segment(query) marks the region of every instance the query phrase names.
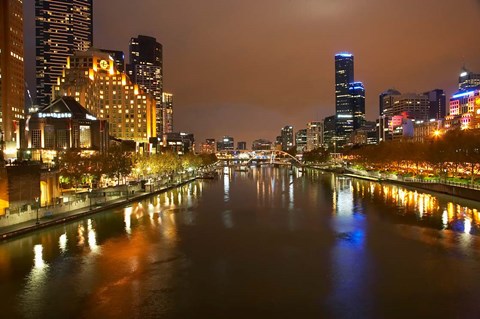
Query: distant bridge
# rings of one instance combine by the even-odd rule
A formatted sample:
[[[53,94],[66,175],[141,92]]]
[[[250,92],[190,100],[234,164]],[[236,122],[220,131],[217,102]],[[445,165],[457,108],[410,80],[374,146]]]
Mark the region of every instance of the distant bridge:
[[[279,165],[290,165],[303,166],[304,164],[295,157],[288,153],[283,151],[277,150],[236,150],[234,151],[221,151],[216,153],[217,158],[221,161],[234,162],[242,166],[249,166],[252,162],[261,163],[265,163]]]

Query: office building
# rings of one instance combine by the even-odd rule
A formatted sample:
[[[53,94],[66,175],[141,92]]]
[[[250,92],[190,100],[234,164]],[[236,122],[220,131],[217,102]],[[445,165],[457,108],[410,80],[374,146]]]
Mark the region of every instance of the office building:
[[[459,77],[459,83],[458,87],[460,92],[470,91],[476,89],[480,87],[480,74],[471,72],[465,68],[463,68],[462,72]]]
[[[133,83],[137,84],[144,89],[146,93],[151,94],[154,98],[156,102],[156,121],[157,135],[162,137],[164,128],[162,107],[163,99],[163,48],[161,44],[157,42],[156,38],[142,35],[135,38],[131,38],[129,48],[129,63],[127,66],[127,73]]]
[[[362,126],[365,119],[365,89],[362,83],[354,81],[354,56],[348,52],[335,55],[335,85],[336,107],[336,127],[335,138],[337,146],[342,146],[348,142],[350,136],[354,130]]]
[[[438,120],[442,119],[447,115],[446,96],[444,90],[438,89],[434,89],[436,90],[429,91],[424,93],[424,95],[428,96],[430,104],[429,113],[429,120],[433,119]]]
[[[16,148],[18,148],[18,122],[24,118],[24,111],[25,105],[24,101],[25,83],[24,77],[23,20],[23,0],[2,0],[0,3],[0,106],[1,140],[6,143],[4,149],[4,155],[8,157],[16,155]]]
[[[164,133],[168,133],[173,132],[173,94],[169,93],[162,93],[162,107],[161,109],[163,113],[162,121],[163,123],[163,131]],[[158,120],[157,123],[158,125]]]
[[[336,116],[334,115],[335,116],[331,116],[324,119],[324,123],[323,144],[328,148],[334,147],[335,144],[336,146],[336,139],[335,141],[336,133]]]
[[[234,146],[234,138],[229,136],[224,136],[221,140],[217,142],[217,150],[218,152],[225,151],[232,151],[235,149]]]
[[[302,152],[306,151],[307,145],[307,129],[302,129],[298,131],[297,131],[295,135],[295,139],[296,151],[298,153],[304,153]]]
[[[324,123],[319,121],[315,121],[313,122],[309,122],[307,125],[307,141],[306,150],[308,151],[312,151],[319,148],[323,146],[324,142]]]
[[[115,63],[109,54],[93,49],[84,52],[79,51],[72,57],[67,59],[67,66],[55,87],[55,96],[72,96],[91,113],[100,119],[108,120],[111,135],[116,138],[124,140],[132,140],[138,143],[149,143],[151,137],[156,137],[156,113],[155,101],[151,95],[144,92],[138,86],[131,83],[127,75],[116,70]]]
[[[379,115],[382,116],[389,112],[393,107],[395,100],[395,96],[398,96],[402,94],[398,91],[394,89],[389,89],[379,95]]]
[[[293,127],[288,125],[281,129],[281,149],[286,152],[290,150],[294,145],[294,138]]]
[[[195,143],[194,134],[181,132],[173,132],[171,133],[167,133],[163,134],[163,146],[168,149],[179,155],[183,155],[185,154],[194,152],[195,147]]]
[[[68,57],[72,55],[75,51],[86,51],[93,45],[93,0],[35,0],[36,60],[37,102],[41,107],[49,104],[52,98],[52,90],[66,65]]]
[[[390,118],[397,116],[406,114],[409,118],[413,119],[418,120],[428,121],[430,117],[430,99],[428,95],[412,93],[407,93],[409,94],[404,94],[388,96],[385,97],[385,100],[393,101],[393,105],[389,105],[389,107],[384,109],[384,115]]]
[[[353,109],[350,88],[350,84],[354,82],[354,56],[349,53],[342,53],[335,55],[335,86],[336,108],[336,138],[340,143],[338,144],[344,144],[347,138],[353,131]]]
[[[353,130],[357,130],[365,124],[365,88],[362,82],[354,82],[350,84],[349,89],[351,97],[351,102],[353,113]]]

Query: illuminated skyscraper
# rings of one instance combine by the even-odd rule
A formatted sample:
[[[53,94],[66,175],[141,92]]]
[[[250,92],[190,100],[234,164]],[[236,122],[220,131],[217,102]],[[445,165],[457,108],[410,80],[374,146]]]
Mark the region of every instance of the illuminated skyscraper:
[[[57,78],[61,76],[67,62],[67,58],[72,55],[75,51],[86,51],[93,45],[93,0],[35,0],[35,7],[36,31],[36,70],[37,92],[37,103],[41,106],[46,106],[51,102],[52,94],[52,88],[56,84]]]
[[[285,152],[290,150],[294,145],[294,136],[293,127],[291,126],[285,126],[281,131],[281,140],[282,150],[285,151]]]
[[[364,86],[362,82],[354,82],[350,84],[349,90],[351,97],[351,102],[353,113],[353,129],[356,130],[363,126],[365,122],[365,90]]]
[[[167,93],[163,93],[162,96],[162,104],[163,118],[162,123],[163,121],[163,133],[172,133],[173,131],[173,94]],[[157,124],[158,126],[158,121]]]
[[[344,144],[348,137],[353,132],[354,126],[354,113],[350,89],[350,84],[354,82],[354,58],[352,54],[348,53],[340,53],[335,56],[335,82],[336,104],[336,138],[339,142],[339,144]]]
[[[337,147],[346,144],[354,130],[360,128],[365,121],[365,88],[361,82],[354,82],[354,56],[349,53],[340,53],[335,56],[335,70],[336,92],[336,127],[335,131],[336,135],[334,139],[337,141]]]
[[[24,118],[24,60],[23,37],[23,0],[2,0],[0,3],[0,113],[1,129],[3,133],[3,140],[7,142],[7,151],[12,149],[14,154],[17,144],[18,122]]]
[[[157,136],[162,136],[164,127],[163,120],[162,101],[163,87],[163,50],[162,46],[155,38],[147,36],[140,35],[136,38],[132,38],[130,41],[129,51],[130,49],[129,63],[127,66],[127,73],[132,81],[154,97],[156,101],[157,113]]]

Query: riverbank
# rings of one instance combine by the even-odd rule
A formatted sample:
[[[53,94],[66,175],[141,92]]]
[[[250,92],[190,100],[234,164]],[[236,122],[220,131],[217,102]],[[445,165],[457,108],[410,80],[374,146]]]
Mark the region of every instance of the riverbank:
[[[344,176],[382,183],[386,183],[398,185],[411,189],[419,190],[451,196],[479,202],[480,200],[480,190],[453,185],[441,184],[443,183],[427,182],[423,183],[419,182],[413,182],[390,179],[391,178],[380,178],[368,176],[342,170],[323,169],[319,167],[309,166],[309,168],[318,169],[324,171],[343,175]]]
[[[86,207],[59,214],[52,218],[45,217],[41,219],[39,224],[36,224],[36,220],[34,220],[10,226],[0,228],[0,241],[4,241],[16,237],[42,229],[58,225],[79,219],[87,216],[92,215],[111,209],[123,206],[134,202],[139,201],[157,194],[163,193],[190,183],[196,180],[199,177],[194,177],[187,180],[171,185],[165,187],[155,191],[138,193],[132,195],[127,198],[123,198],[111,201],[102,206],[92,207],[93,208]]]

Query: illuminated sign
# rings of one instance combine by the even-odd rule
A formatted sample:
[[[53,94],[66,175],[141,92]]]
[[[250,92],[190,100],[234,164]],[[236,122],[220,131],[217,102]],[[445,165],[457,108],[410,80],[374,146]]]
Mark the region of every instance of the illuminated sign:
[[[72,114],[70,113],[38,113],[38,117],[41,118],[71,118],[72,116]]]
[[[109,62],[105,60],[101,60],[100,63],[100,67],[104,70],[108,70],[109,68]]]

